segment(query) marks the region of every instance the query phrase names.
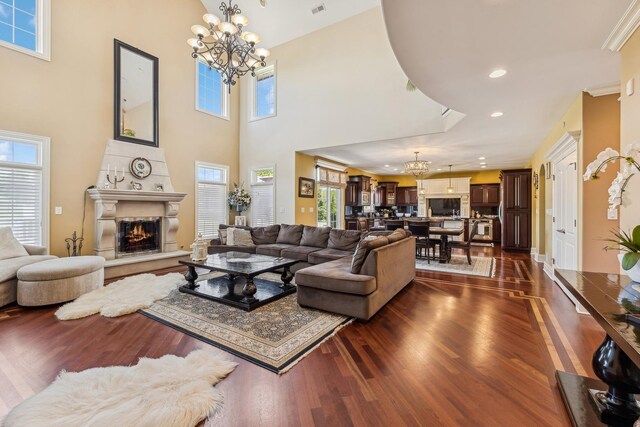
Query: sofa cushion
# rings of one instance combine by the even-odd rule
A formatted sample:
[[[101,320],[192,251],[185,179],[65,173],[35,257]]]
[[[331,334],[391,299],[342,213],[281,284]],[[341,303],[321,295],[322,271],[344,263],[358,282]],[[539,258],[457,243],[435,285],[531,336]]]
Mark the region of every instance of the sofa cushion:
[[[280,228],[280,225],[271,225],[264,227],[256,227],[251,230],[251,233],[254,244],[258,245],[265,244],[276,244]]]
[[[381,236],[376,237],[372,236],[368,236],[373,238],[369,238],[365,237],[359,242],[355,252],[352,258],[351,267],[351,273],[355,274],[359,274],[362,267],[370,251],[372,250],[389,244],[387,237]]]
[[[55,256],[47,255],[36,255],[34,256],[26,256],[8,259],[4,260],[0,260],[0,283],[17,278],[17,271],[22,267],[31,264],[56,258]]]
[[[332,227],[320,227],[304,226],[303,231],[302,237],[300,243],[301,246],[309,246],[319,248],[326,248],[330,232]]]
[[[302,286],[315,288],[334,292],[345,293],[360,295],[368,295],[376,290],[376,281],[375,277],[364,275],[350,273],[350,258],[343,258],[341,259],[305,268],[296,272],[295,279],[297,286]]]
[[[333,249],[349,251],[354,251],[362,235],[361,231],[351,230],[331,229],[330,233],[327,247]]]
[[[26,249],[22,245],[14,236],[10,227],[0,227],[0,260],[8,259],[25,256],[29,255]]]
[[[392,233],[387,236],[386,236],[389,241],[389,243],[394,243],[408,237],[407,232],[403,229],[399,228],[395,230]]]
[[[227,243],[236,246],[255,246],[252,239],[251,233],[249,230],[234,228],[229,230],[227,237]]]
[[[292,247],[283,249],[281,252],[281,256],[287,258],[294,259],[302,261],[308,261],[308,256],[312,253],[321,250],[321,248],[310,246],[294,246]]]
[[[19,269],[17,273],[18,279],[22,281],[48,281],[72,278],[92,273],[103,269],[105,260],[102,256],[78,256],[76,257],[60,258],[52,259],[41,262],[30,264]]]
[[[319,264],[335,260],[346,257],[349,257],[350,260],[353,255],[354,251],[349,251],[337,249],[330,248],[326,248],[310,253],[308,257],[308,262],[314,264]]]
[[[260,245],[256,247],[256,254],[268,255],[277,257],[281,257],[281,250],[296,247],[299,245],[283,244],[277,243],[275,244]]]
[[[208,253],[211,254],[231,252],[231,251],[256,254],[256,246],[244,246],[222,245],[210,245],[208,248]]]
[[[281,244],[299,245],[302,237],[303,229],[303,225],[293,225],[281,224],[276,243]]]

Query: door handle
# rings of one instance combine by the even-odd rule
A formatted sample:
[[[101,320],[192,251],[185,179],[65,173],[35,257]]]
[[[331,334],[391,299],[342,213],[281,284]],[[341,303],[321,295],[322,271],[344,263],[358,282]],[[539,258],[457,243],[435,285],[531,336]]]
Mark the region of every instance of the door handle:
[[[566,230],[564,229],[557,229],[559,230],[555,230],[558,232],[564,234],[566,234]]]

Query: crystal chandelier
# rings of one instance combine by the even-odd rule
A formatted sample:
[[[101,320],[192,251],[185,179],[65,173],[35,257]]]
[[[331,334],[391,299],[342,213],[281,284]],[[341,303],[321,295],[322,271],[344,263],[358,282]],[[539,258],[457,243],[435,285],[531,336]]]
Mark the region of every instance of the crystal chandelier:
[[[223,1],[218,9],[224,14],[224,22],[215,15],[210,13],[204,14],[203,19],[207,26],[199,25],[192,25],[191,30],[198,38],[191,38],[186,42],[193,48],[192,57],[201,59],[221,74],[223,83],[227,85],[230,93],[231,86],[236,84],[238,78],[248,73],[255,77],[255,69],[266,65],[265,60],[270,54],[268,49],[254,47],[261,39],[257,34],[243,30],[248,24],[248,19],[242,15],[238,5],[234,5],[231,0],[228,5]]]
[[[419,179],[423,178],[429,171],[429,162],[422,160],[418,160],[418,156],[419,152],[415,152],[415,160],[405,162],[405,172],[409,173],[413,175]]]

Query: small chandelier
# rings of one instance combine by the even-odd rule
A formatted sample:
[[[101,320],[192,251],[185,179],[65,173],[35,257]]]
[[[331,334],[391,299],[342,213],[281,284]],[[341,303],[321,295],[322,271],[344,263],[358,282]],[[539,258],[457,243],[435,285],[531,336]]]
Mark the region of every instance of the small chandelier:
[[[422,160],[418,160],[418,156],[419,152],[415,152],[415,160],[405,162],[405,172],[409,173],[413,175],[417,178],[421,178],[425,176],[429,171],[429,162]]]
[[[248,19],[242,15],[238,5],[234,5],[231,0],[228,5],[223,1],[218,9],[224,14],[224,22],[215,15],[210,13],[204,14],[203,19],[207,26],[194,25],[190,28],[197,38],[191,38],[186,42],[193,48],[192,57],[202,59],[209,65],[209,69],[213,68],[221,74],[223,83],[227,85],[230,93],[231,87],[236,84],[238,78],[248,73],[255,77],[255,69],[266,65],[265,60],[270,54],[268,49],[254,47],[261,39],[257,34],[243,30],[248,24]]]

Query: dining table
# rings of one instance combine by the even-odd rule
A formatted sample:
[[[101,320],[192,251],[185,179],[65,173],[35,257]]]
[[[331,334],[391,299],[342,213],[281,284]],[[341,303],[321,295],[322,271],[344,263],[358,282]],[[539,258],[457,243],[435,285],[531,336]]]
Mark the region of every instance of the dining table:
[[[449,238],[451,236],[461,236],[464,232],[464,227],[429,227],[429,235],[436,235],[440,237],[439,263],[449,263],[451,260],[451,252],[448,246]]]

